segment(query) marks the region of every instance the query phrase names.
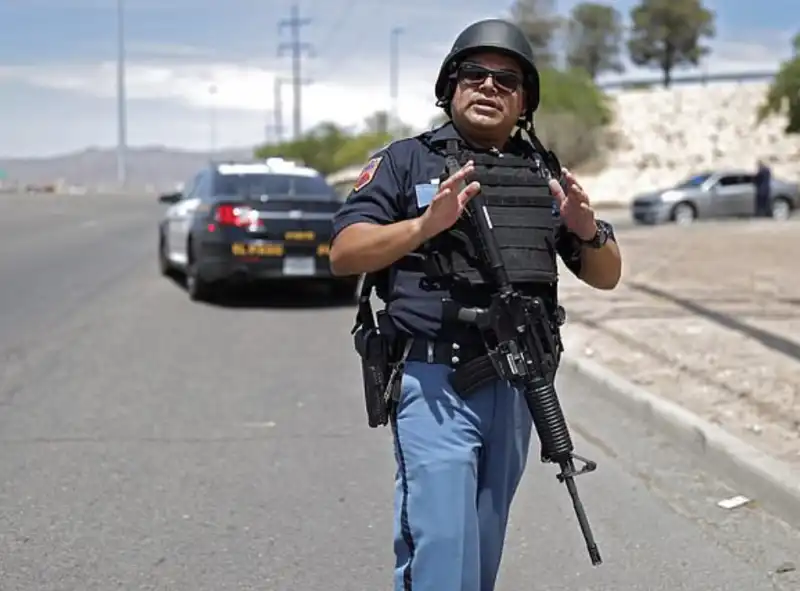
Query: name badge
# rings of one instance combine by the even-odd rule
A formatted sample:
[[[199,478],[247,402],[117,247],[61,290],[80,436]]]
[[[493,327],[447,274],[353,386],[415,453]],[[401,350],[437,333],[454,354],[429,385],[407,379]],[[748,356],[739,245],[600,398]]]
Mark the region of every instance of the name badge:
[[[415,184],[415,191],[417,208],[420,210],[424,209],[429,206],[433,198],[438,191],[438,186],[431,183],[424,184]]]

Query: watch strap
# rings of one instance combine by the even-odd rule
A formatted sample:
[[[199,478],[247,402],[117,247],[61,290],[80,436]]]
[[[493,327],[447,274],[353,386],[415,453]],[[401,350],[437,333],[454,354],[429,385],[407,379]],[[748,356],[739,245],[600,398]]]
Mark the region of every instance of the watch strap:
[[[598,222],[596,225],[596,232],[592,239],[586,240],[579,239],[582,245],[595,249],[602,248],[608,240],[609,236],[608,232],[604,224]]]

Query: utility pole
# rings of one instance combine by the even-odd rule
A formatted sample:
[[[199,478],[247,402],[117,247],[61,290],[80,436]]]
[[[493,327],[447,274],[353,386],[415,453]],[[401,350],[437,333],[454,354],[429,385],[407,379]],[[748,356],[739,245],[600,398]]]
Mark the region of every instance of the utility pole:
[[[274,126],[277,143],[283,143],[283,117],[282,88],[287,81],[284,79],[276,76],[274,80]]]
[[[125,75],[125,49],[124,0],[117,0],[117,126],[117,178],[120,188],[124,188],[127,183],[127,164],[126,160],[127,148],[127,140],[126,125],[127,121],[126,108]]]
[[[402,27],[394,27],[390,33],[390,75],[391,123],[391,127],[396,129],[399,125],[399,38],[403,31]]]
[[[280,22],[278,31],[282,31],[287,26],[291,31],[291,40],[287,43],[281,43],[278,48],[278,55],[283,56],[285,51],[290,51],[292,55],[292,61],[293,107],[293,134],[295,139],[299,138],[302,132],[302,104],[301,89],[302,85],[311,82],[303,79],[301,69],[303,52],[314,55],[310,44],[302,42],[300,36],[300,28],[311,23],[311,18],[299,18],[299,8],[295,3],[291,9],[291,17]]]

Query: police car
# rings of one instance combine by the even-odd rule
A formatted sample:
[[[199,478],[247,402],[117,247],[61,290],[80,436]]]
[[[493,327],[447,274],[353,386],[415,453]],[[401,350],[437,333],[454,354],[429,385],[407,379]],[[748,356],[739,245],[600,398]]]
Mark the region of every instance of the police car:
[[[272,158],[265,161],[212,163],[196,174],[180,193],[162,194],[158,201],[170,204],[159,224],[158,239],[159,270],[166,276],[179,272],[185,276],[188,295],[194,300],[210,300],[218,287],[228,282],[265,280],[320,281],[328,282],[335,297],[354,297],[359,277],[341,278],[331,276],[328,257],[332,230],[332,218],[342,201],[318,171],[280,158]]]

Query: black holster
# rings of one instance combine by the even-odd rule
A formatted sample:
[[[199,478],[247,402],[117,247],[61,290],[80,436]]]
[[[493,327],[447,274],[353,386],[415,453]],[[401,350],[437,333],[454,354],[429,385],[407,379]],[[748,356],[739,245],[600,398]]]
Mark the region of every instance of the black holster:
[[[397,338],[392,331],[387,330],[388,320],[384,312],[378,312],[378,323],[373,315],[369,299],[375,282],[369,274],[365,277],[359,299],[359,308],[355,325],[352,331],[355,349],[361,359],[363,382],[368,425],[373,428],[387,424],[395,403],[399,400],[402,377],[406,359],[411,342],[411,338],[404,341]]]

